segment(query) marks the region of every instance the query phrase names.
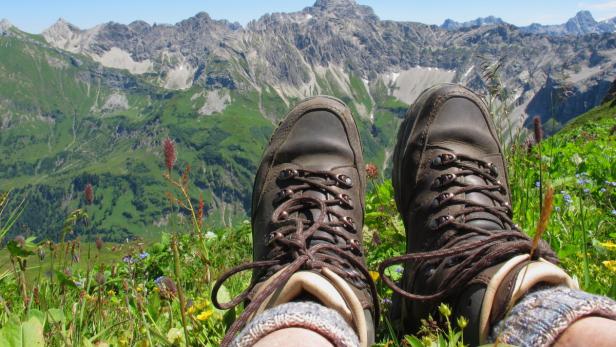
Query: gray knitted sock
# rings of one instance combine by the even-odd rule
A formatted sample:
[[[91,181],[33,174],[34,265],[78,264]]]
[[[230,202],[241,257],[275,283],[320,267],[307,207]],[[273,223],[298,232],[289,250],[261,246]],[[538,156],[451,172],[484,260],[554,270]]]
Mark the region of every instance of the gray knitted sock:
[[[551,346],[564,330],[578,319],[589,316],[597,316],[616,320],[616,302],[609,298],[591,294],[561,286],[557,287],[539,286],[525,296],[515,305],[507,316],[493,327],[490,338],[491,343],[497,339],[501,342],[522,347],[531,346]]]
[[[274,307],[255,317],[238,335],[234,340],[232,344],[233,347],[242,347],[251,346],[267,335],[275,331],[291,327],[304,328],[318,333],[335,345],[350,346],[359,346],[359,339],[354,331],[338,312],[319,304],[312,302],[291,302]]]

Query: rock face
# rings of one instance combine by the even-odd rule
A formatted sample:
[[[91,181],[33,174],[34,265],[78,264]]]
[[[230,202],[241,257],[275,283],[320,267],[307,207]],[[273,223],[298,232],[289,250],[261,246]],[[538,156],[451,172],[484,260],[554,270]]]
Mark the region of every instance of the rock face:
[[[535,23],[529,26],[520,28],[522,31],[535,34],[564,35],[577,35],[612,33],[616,32],[616,18],[609,19],[601,22],[597,22],[589,11],[580,11],[572,18],[565,23],[560,25],[543,25]]]
[[[107,23],[88,30],[81,30],[61,20],[43,33],[46,40],[55,47],[88,55],[105,66],[127,70],[133,74],[155,74],[159,85],[170,90],[184,90],[195,84],[211,89],[221,88],[258,91],[269,85],[285,100],[321,92],[323,79],[334,77],[340,89],[346,90],[351,75],[365,80],[370,88],[382,82],[391,88],[388,93],[405,102],[412,102],[416,92],[401,96],[401,83],[415,83],[416,78],[395,80],[390,76],[414,76],[423,68],[433,69],[431,74],[422,73],[418,87],[437,82],[458,82],[482,89],[481,68],[482,62],[504,58],[501,73],[502,80],[515,97],[516,116],[530,112],[545,118],[553,116],[553,107],[537,107],[547,102],[533,99],[539,91],[549,87],[550,79],[559,74],[564,83],[572,84],[580,105],[593,106],[597,101],[583,96],[605,91],[604,82],[613,80],[616,61],[616,39],[612,22],[596,22],[588,12],[581,12],[561,26],[533,26],[517,28],[494,17],[481,18],[471,22],[459,23],[449,20],[440,27],[408,22],[381,21],[370,7],[359,5],[351,0],[318,0],[314,5],[298,12],[269,14],[249,23],[246,28],[223,20],[212,20],[206,12],[172,25],[151,25],[140,20],[129,24]],[[588,33],[602,33],[607,34],[582,36]]]
[[[440,27],[447,30],[458,30],[463,28],[467,28],[478,27],[488,25],[501,25],[506,24],[502,19],[492,16],[487,16],[489,17],[478,18],[474,20],[461,23],[455,21],[451,19],[446,19]]]
[[[608,92],[602,102],[602,103],[613,102],[616,100],[616,79],[615,79],[610,88]]]

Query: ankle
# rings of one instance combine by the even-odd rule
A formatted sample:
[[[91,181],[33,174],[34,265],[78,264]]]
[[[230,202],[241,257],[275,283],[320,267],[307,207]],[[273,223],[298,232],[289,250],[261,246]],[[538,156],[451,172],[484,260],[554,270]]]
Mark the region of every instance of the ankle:
[[[261,339],[254,344],[255,347],[276,347],[281,346],[309,347],[313,346],[322,347],[333,347],[333,345],[323,336],[311,330],[300,328],[287,328],[272,332]]]

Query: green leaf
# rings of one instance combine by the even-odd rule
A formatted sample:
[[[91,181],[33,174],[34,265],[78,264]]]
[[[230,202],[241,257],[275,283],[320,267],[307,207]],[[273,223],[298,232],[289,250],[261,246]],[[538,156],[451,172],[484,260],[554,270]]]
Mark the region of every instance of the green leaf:
[[[12,256],[15,257],[23,257],[21,258],[27,257],[34,254],[33,252],[19,246],[17,242],[13,240],[12,240],[7,243],[7,248]]]
[[[218,302],[223,303],[225,303],[231,301],[231,297],[229,292],[227,288],[223,285],[222,284],[218,292],[217,298]]]
[[[413,336],[405,336],[405,341],[412,347],[423,347],[423,345],[422,343],[417,337]]]
[[[60,284],[71,288],[77,288],[77,287],[73,281],[62,272],[57,270],[56,269],[55,273],[58,280]]]
[[[37,317],[31,317],[30,319],[22,323],[21,323],[15,319],[11,319],[0,331],[0,345],[4,347],[43,347],[45,343],[43,330],[43,326]]]
[[[57,308],[52,308],[47,311],[50,320],[54,323],[64,323],[65,319],[64,312],[61,310]]]
[[[44,326],[46,321],[46,314],[41,311],[37,309],[31,309],[28,313],[28,318],[30,319],[34,318],[38,320],[41,325]]]

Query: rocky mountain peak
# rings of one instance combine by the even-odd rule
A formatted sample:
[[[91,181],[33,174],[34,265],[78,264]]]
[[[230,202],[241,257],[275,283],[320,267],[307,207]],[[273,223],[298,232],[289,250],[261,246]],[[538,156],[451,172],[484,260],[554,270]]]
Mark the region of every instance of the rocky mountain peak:
[[[323,9],[331,9],[343,6],[358,6],[358,4],[353,0],[316,0],[315,5],[314,3],[313,7]]]
[[[82,31],[78,27],[74,25],[62,18],[59,18],[55,23],[45,30],[43,31],[43,35],[62,35],[64,36],[72,33]]]
[[[568,20],[565,24],[567,31],[580,33],[595,32],[596,30],[597,22],[589,11],[580,11],[572,18]]]
[[[584,10],[577,12],[575,16],[568,21],[576,21],[580,23],[588,23],[593,24],[597,23],[590,11]]]
[[[446,19],[440,27],[447,30],[458,30],[462,28],[467,28],[483,26],[488,25],[499,25],[506,24],[502,19],[494,16],[489,16],[487,17],[482,17],[469,21],[460,23],[452,19]]]
[[[372,8],[368,6],[360,5],[355,0],[317,0],[313,6],[306,9],[308,13],[314,14],[323,13],[327,13],[336,17],[344,18],[353,17],[376,17]]]
[[[0,33],[7,31],[13,27],[12,23],[10,23],[7,19],[4,19],[0,20]]]

